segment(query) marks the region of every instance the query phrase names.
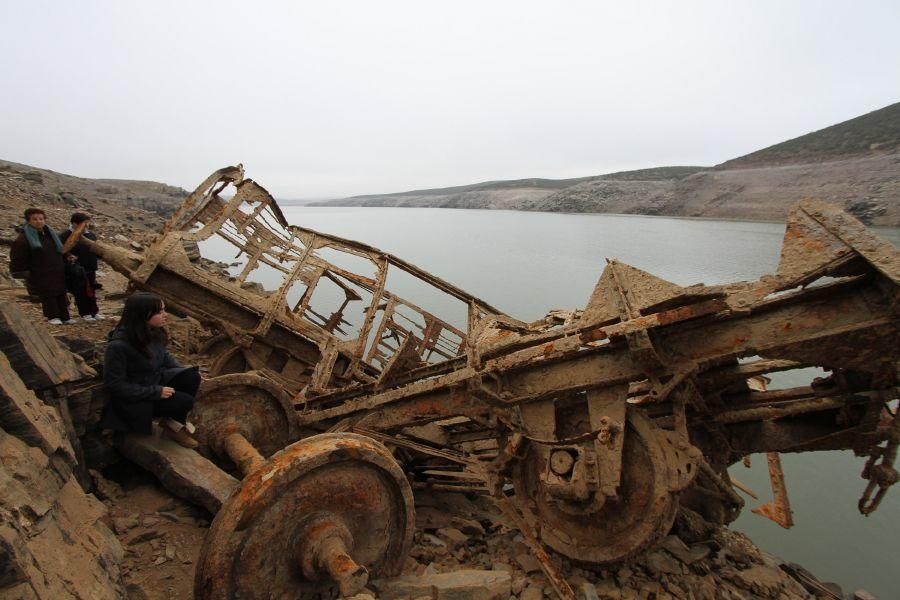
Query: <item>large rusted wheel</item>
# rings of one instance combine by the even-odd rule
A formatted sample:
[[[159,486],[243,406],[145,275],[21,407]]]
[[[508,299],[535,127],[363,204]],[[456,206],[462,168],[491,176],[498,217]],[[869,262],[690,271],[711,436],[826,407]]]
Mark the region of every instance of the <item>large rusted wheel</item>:
[[[215,357],[227,349],[234,347],[236,345],[227,334],[220,333],[206,340],[201,347],[198,353],[210,357]]]
[[[673,522],[677,507],[677,496],[670,492],[664,442],[650,421],[638,411],[628,410],[623,448],[621,481],[617,498],[596,498],[583,502],[572,502],[554,497],[544,488],[540,478],[545,465],[534,445],[528,448],[524,457],[513,467],[512,476],[516,493],[512,500],[527,519],[536,524],[540,540],[554,550],[576,561],[597,564],[616,562],[626,559],[668,532]]]
[[[412,493],[405,476],[388,450],[378,442],[355,433],[313,435],[286,448],[246,478],[240,490],[227,501],[214,520],[201,550],[195,580],[196,599],[241,599],[298,598],[336,586],[342,595],[353,595],[365,586],[369,574],[396,575],[401,571],[411,544],[415,518]]]
[[[251,370],[250,362],[244,354],[244,349],[239,346],[233,345],[221,347],[213,357],[209,370],[209,376],[214,377],[236,373],[242,373]]]
[[[226,456],[222,445],[230,435],[238,433],[265,458],[298,439],[297,417],[289,394],[272,381],[254,373],[240,373],[221,376],[205,380],[201,386],[190,418],[197,427],[197,439],[220,456]]]

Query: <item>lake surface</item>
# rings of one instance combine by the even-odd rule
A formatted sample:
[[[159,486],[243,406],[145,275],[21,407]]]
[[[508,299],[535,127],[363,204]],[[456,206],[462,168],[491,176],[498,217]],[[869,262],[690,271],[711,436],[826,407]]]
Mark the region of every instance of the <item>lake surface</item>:
[[[583,308],[608,258],[615,258],[680,285],[715,284],[754,279],[776,269],[784,228],[783,224],[610,215],[594,215],[434,209],[312,207],[285,206],[283,211],[290,223],[370,244],[415,264],[456,285],[513,316],[528,321],[540,318],[553,308]],[[878,511],[866,519],[857,512],[856,503],[865,486],[859,475],[865,462],[850,452],[827,452],[812,454],[788,454],[781,456],[796,526],[787,531],[748,510],[759,503],[751,499],[733,527],[747,534],[763,549],[807,568],[822,580],[839,582],[846,594],[862,587],[883,599],[900,597],[900,577],[896,572],[896,552],[900,551],[900,487],[889,492]],[[750,470],[738,464],[731,472],[760,495],[760,504],[771,499],[765,455],[755,455]],[[881,229],[875,232],[900,246],[900,228]],[[775,385],[791,385],[790,381],[774,381]]]

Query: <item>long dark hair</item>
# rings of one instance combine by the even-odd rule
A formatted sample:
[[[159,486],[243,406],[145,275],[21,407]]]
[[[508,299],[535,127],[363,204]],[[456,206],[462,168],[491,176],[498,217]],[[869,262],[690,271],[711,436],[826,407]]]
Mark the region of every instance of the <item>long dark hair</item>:
[[[164,328],[148,327],[147,322],[152,316],[160,312],[163,308],[163,300],[159,295],[148,292],[136,292],[126,299],[123,312],[117,328],[124,329],[126,338],[129,343],[146,355],[150,355],[149,346],[157,343],[165,346],[169,340]]]

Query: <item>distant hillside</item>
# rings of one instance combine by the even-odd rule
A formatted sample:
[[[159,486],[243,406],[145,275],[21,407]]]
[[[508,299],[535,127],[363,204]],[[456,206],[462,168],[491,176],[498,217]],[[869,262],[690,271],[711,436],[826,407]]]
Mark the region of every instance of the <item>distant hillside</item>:
[[[591,178],[584,178],[589,183],[596,180],[613,181],[652,181],[677,180],[707,169],[707,167],[695,166],[674,166],[670,167],[661,167],[627,171],[616,172]]]
[[[900,152],[900,103],[896,103],[883,108],[835,125],[789,140],[723,163],[716,168],[728,169],[817,162],[876,154],[887,154]]]
[[[492,181],[462,186],[417,190],[397,193],[365,195],[327,201],[311,203],[312,206],[425,207],[444,208],[493,209],[528,209],[559,192],[591,184],[601,180],[624,181],[663,181],[688,175],[704,169],[704,167],[667,167],[618,172],[604,175],[564,179],[543,179],[539,178]]]
[[[162,215],[167,215],[184,200],[188,192],[181,188],[158,182],[137,180],[109,179],[90,179],[58,173],[53,171],[7,161],[0,159],[0,176],[8,183],[19,181],[28,183],[30,187],[25,189],[51,203],[58,199],[73,206],[80,201],[95,201],[119,203],[139,208]]]
[[[760,220],[783,220],[792,204],[805,197],[818,197],[838,204],[865,222],[878,225],[900,226],[900,153],[827,162],[752,168],[716,169],[702,170],[681,178],[658,180],[615,180],[600,178],[521,205],[520,209],[537,211],[636,214]]]
[[[526,179],[488,182],[471,185],[354,197],[317,203],[312,205],[501,209],[558,212],[612,213],[768,220],[784,220],[790,206],[799,199],[814,196],[839,204],[865,222],[878,225],[900,226],[900,102],[876,111],[723,163],[715,167],[677,166],[628,171],[571,179]]]
[[[522,202],[544,197],[560,190],[594,179],[594,176],[559,180],[536,178],[485,182],[461,186],[416,190],[394,193],[365,195],[326,201],[309,203],[312,206],[352,206],[383,207],[387,206],[486,209],[518,208]]]

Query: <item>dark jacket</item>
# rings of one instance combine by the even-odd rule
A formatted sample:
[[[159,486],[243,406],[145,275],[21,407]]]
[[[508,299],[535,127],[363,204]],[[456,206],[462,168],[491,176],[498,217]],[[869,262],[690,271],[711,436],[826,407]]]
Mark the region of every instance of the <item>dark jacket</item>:
[[[11,274],[15,276],[26,273],[29,280],[37,293],[42,296],[52,296],[61,295],[66,293],[64,266],[64,260],[47,231],[49,227],[45,226],[40,233],[42,248],[36,249],[30,247],[24,233],[20,233],[11,246],[9,267]]]
[[[83,269],[89,273],[97,271],[98,263],[97,255],[92,252],[85,244],[80,242],[71,249],[69,253],[73,255],[78,259],[78,263]],[[94,241],[97,239],[95,234],[91,231],[84,231],[81,237]],[[64,243],[73,232],[70,230],[65,230],[60,236],[61,241]]]
[[[83,267],[76,262],[65,264],[65,281],[67,290],[77,297],[86,295],[91,288],[87,273]]]
[[[181,366],[161,344],[151,344],[148,357],[128,341],[123,328],[117,328],[110,332],[103,365],[104,384],[109,398],[100,425],[105,428],[148,434],[152,432],[152,422],[154,403],[162,401],[161,396],[162,387],[187,368]]]

